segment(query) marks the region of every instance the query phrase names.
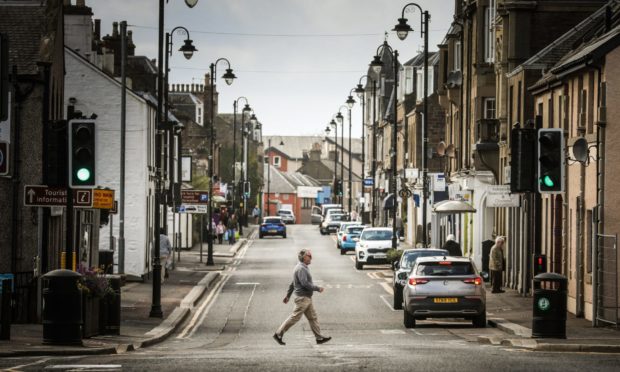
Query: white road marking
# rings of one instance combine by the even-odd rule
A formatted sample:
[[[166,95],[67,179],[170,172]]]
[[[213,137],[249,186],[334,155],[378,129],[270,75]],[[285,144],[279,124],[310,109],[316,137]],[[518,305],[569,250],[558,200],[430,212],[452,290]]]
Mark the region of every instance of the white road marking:
[[[388,285],[388,283],[384,282],[380,282],[382,283],[379,283],[386,292],[391,295],[394,295],[392,286]]]
[[[396,335],[405,334],[407,333],[403,330],[399,329],[393,329],[389,330],[381,330],[382,335],[383,334],[390,335]]]
[[[260,283],[256,282],[238,282],[234,284],[238,285],[260,285]]]
[[[16,372],[26,367],[32,366],[34,365],[41,364],[47,362],[47,361],[52,358],[47,358],[39,360],[38,361],[27,364],[25,364],[9,368],[5,371],[10,372]]]
[[[395,312],[400,310],[397,310],[393,309],[392,305],[390,304],[388,300],[387,301],[384,295],[380,295],[379,297],[380,297],[390,310],[394,312]]]
[[[225,279],[219,281],[208,296],[203,302],[197,311],[195,312],[193,317],[186,327],[184,328],[182,332],[177,338],[188,338],[192,336],[196,331],[200,325],[203,321],[220,292],[220,290],[223,286],[231,277],[227,275]]]
[[[65,370],[88,369],[98,369],[96,370],[103,369],[121,369],[123,365],[117,364],[106,364],[102,365],[90,364],[85,364],[79,365],[81,364],[71,365],[67,364],[65,365],[53,365],[47,366],[43,369],[49,370],[48,369],[52,370],[56,369]]]

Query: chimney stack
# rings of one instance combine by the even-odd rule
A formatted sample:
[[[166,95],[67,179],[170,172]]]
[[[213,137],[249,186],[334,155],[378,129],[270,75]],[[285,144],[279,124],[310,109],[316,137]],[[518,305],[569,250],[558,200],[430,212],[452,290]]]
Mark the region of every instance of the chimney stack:
[[[113,30],[112,37],[114,38],[118,38],[119,36],[118,22],[113,22]]]
[[[95,19],[94,22],[94,28],[95,26],[94,35],[94,39],[97,41],[99,41],[101,37],[101,19]]]

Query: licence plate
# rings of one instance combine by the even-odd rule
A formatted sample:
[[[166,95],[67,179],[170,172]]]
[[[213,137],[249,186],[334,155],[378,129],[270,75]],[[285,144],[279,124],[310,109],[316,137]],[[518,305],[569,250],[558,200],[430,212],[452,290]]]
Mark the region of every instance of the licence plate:
[[[434,298],[434,303],[458,303],[458,298]]]
[[[275,233],[278,231],[276,230],[268,230],[269,233]]]
[[[387,257],[386,254],[376,254],[375,253],[374,258],[379,259],[383,259]]]

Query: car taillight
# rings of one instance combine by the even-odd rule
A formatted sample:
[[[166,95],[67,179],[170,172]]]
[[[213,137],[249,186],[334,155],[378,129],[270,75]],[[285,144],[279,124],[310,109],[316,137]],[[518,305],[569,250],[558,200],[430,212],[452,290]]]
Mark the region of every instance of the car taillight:
[[[419,279],[409,278],[409,285],[416,286],[414,285],[419,285],[428,283],[430,281],[426,279]]]
[[[347,241],[347,237],[348,236],[344,235],[342,240],[345,241]]]
[[[482,278],[480,277],[476,277],[474,278],[464,279],[463,282],[468,284],[481,285],[482,283]]]

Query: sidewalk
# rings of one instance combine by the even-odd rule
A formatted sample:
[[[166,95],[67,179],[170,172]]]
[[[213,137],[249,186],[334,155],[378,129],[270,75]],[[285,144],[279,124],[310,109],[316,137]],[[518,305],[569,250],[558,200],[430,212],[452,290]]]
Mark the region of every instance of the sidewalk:
[[[514,290],[506,289],[505,293],[492,294],[487,283],[487,318],[489,325],[498,328],[510,335],[506,337],[493,339],[486,337],[479,337],[480,342],[527,348],[540,351],[597,352],[620,353],[620,329],[612,327],[593,327],[591,321],[584,318],[578,318],[567,312],[566,329],[566,339],[538,338],[531,338],[533,300],[532,296],[523,296]]]
[[[152,345],[162,341],[171,334],[185,319],[211,285],[220,275],[218,270],[222,270],[226,264],[248,240],[242,237],[234,246],[214,244],[214,267],[208,267],[200,262],[199,245],[190,250],[181,250],[181,261],[177,261],[175,270],[171,270],[169,276],[161,286],[161,306],[163,318],[150,318],[152,298],[152,280],[151,276],[142,282],[127,282],[121,289],[121,320],[120,335],[102,335],[83,340],[83,346],[42,345],[43,324],[11,324],[11,341],[0,341],[0,357],[51,355],[82,355],[123,353]],[[244,230],[246,236],[252,234],[256,227],[251,226]],[[203,262],[206,262],[207,255],[205,242]]]

